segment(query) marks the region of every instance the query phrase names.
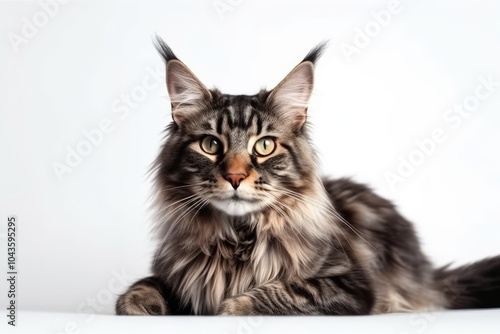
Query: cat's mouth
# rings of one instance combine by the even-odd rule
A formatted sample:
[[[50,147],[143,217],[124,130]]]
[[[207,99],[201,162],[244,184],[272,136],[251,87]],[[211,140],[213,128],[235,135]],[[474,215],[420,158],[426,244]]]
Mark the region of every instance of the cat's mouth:
[[[212,200],[211,204],[218,209],[228,214],[228,215],[239,216],[247,214],[251,212],[259,210],[261,207],[260,201],[254,198],[245,198],[240,195],[236,193],[231,196],[224,199],[220,199]]]
[[[235,192],[228,200],[231,201],[236,201],[253,202],[258,202],[258,200],[253,198],[245,198],[240,195],[239,194]]]

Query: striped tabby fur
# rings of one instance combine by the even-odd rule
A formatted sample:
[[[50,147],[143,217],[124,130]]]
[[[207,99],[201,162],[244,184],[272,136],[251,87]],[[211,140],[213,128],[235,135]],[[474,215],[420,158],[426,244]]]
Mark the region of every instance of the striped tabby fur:
[[[500,307],[500,257],[489,259],[462,270],[434,269],[422,252],[412,225],[398,213],[391,203],[373,193],[369,188],[346,179],[330,180],[319,176],[315,155],[309,141],[306,119],[307,105],[313,86],[313,66],[325,46],[317,46],[275,89],[252,95],[228,95],[205,87],[160,38],[158,48],[167,65],[167,86],[172,105],[173,122],[167,127],[167,139],[152,169],[156,179],[156,232],[159,246],[153,262],[153,276],[138,281],[119,297],[116,307],[117,314],[205,314],[246,315],[255,314],[278,315],[365,314],[467,307]],[[474,280],[487,282],[495,298],[486,306],[478,298],[480,287],[472,295],[467,286]],[[263,157],[255,152],[254,144],[265,136],[277,144],[272,154]],[[216,154],[207,154],[200,143],[208,135],[214,136],[222,149]]]

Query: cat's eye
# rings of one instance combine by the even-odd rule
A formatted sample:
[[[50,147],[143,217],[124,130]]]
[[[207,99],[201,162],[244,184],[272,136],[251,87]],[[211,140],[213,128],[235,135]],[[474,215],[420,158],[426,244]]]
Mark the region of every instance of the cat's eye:
[[[255,143],[254,148],[254,152],[259,156],[267,156],[273,153],[276,147],[276,144],[273,138],[267,137],[265,137],[260,139]]]
[[[205,153],[213,155],[218,154],[221,152],[223,147],[221,141],[215,137],[210,135],[209,135],[207,136],[206,136],[201,140],[200,145],[202,149]]]

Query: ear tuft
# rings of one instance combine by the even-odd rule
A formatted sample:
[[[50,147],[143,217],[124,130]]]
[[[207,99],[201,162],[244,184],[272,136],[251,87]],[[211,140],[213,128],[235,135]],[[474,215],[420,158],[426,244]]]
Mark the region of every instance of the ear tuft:
[[[307,118],[307,109],[313,88],[314,76],[314,64],[321,56],[328,45],[328,41],[324,41],[312,49],[306,56],[301,63],[294,68],[271,92],[267,100],[271,105],[281,119],[285,121],[294,130],[301,129]]]
[[[170,61],[173,60],[178,60],[178,59],[175,55],[172,50],[164,41],[160,36],[156,35],[156,40],[154,41],[153,42],[157,50],[163,58],[166,64]]]
[[[323,41],[311,50],[302,61],[303,62],[309,61],[315,64],[317,60],[321,57],[328,46],[328,41]]]
[[[188,118],[197,109],[196,105],[208,100],[212,99],[211,93],[203,84],[192,72],[188,67],[177,58],[169,46],[158,36],[156,36],[155,47],[163,58],[166,64],[166,84],[172,107],[172,115],[175,122],[178,123]]]

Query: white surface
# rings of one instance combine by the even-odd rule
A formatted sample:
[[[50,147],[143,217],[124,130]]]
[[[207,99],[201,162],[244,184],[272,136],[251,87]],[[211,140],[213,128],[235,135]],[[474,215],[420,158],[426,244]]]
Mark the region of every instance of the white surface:
[[[500,332],[500,310],[485,310],[483,311],[452,311],[432,313],[408,314],[394,314],[378,316],[352,317],[205,317],[120,317],[116,316],[42,312],[33,312],[27,311],[21,312],[19,319],[19,326],[14,329],[8,327],[6,333],[49,333],[53,334],[70,333],[123,333],[209,333],[224,334],[235,333],[239,334],[280,333],[371,333],[397,334],[438,333],[468,334],[473,333],[490,334],[496,334]]]
[[[262,86],[273,87],[319,40],[330,39],[330,47],[317,65],[316,87],[309,114],[325,174],[356,177],[397,202],[402,212],[415,222],[427,253],[436,263],[465,262],[500,253],[500,205],[500,149],[500,87],[456,129],[442,120],[447,108],[473,94],[481,76],[492,75],[500,81],[500,1],[401,1],[402,11],[348,63],[340,48],[341,43],[352,43],[357,29],[373,21],[371,11],[387,8],[389,1],[232,1],[235,7],[220,20],[211,0],[198,2],[164,1],[133,2],[75,1],[64,5],[37,34],[15,52],[6,36],[11,33],[21,34],[24,18],[30,19],[42,10],[38,2],[20,1],[0,2],[0,93],[0,234],[5,234],[5,216],[15,213],[20,221],[19,262],[19,307],[25,310],[112,313],[115,295],[136,279],[148,274],[152,249],[148,234],[147,198],[150,187],[144,176],[160,145],[161,131],[170,120],[169,105],[163,84],[158,84],[126,115],[116,101],[145,84],[153,85],[148,68],[163,70],[163,63],[150,42],[156,31],[209,87],[216,86],[229,93],[254,93]],[[445,128],[448,139],[393,192],[384,179],[384,172],[397,168],[398,156],[408,156],[416,147],[414,141],[427,137],[438,127]],[[54,162],[64,162],[68,147],[74,148],[86,138],[81,131],[97,128],[104,118],[113,121],[114,129],[60,182],[51,168]],[[371,319],[312,320],[306,324],[370,323]],[[20,323],[27,325],[29,320],[44,319],[45,315],[30,313],[20,317]],[[400,319],[402,331],[408,327],[407,318],[386,317],[383,323],[399,330],[389,319]],[[276,323],[301,325],[301,320],[278,319]],[[1,269],[5,264],[4,238],[0,247]],[[0,295],[5,299],[6,282],[0,279]],[[96,327],[111,318],[103,317],[88,326]],[[125,330],[132,320],[117,320]],[[170,320],[158,318],[148,326]],[[464,319],[479,315],[468,312]],[[60,324],[54,319],[54,332]],[[470,328],[483,322],[470,322]]]

